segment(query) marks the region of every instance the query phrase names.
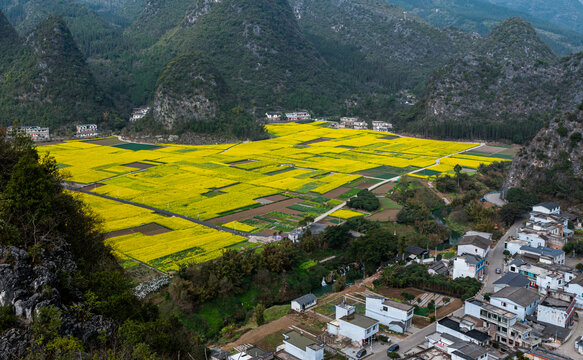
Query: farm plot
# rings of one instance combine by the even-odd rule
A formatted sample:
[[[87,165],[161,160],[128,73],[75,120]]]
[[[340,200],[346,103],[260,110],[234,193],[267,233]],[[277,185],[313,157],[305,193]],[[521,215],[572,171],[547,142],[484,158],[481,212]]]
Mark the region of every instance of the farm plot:
[[[105,231],[109,233],[106,242],[121,259],[136,260],[149,265],[165,272],[176,270],[182,265],[193,262],[203,262],[221,256],[222,249],[245,241],[245,238],[226,232],[220,231],[179,218],[163,216],[145,209],[90,195],[82,194],[82,200],[88,204],[98,216],[104,220]]]
[[[89,142],[72,141],[40,147],[40,152],[45,151],[54,156],[70,181],[87,185],[86,190],[223,225],[238,220],[237,230],[245,228],[260,233],[292,230],[305,215],[319,216],[340,203],[336,198],[345,199],[363,187],[367,187],[376,182],[403,174],[415,169],[429,166],[431,170],[418,176],[435,176],[451,172],[457,163],[468,169],[502,159],[482,153],[458,154],[447,159],[443,156],[474,148],[477,144],[449,142],[402,137],[384,133],[346,129],[328,129],[323,121],[309,124],[273,124],[266,127],[274,138],[255,142],[198,146],[176,145],[152,146],[120,142],[112,137]],[[106,218],[104,227],[108,233],[153,223],[169,228],[170,232],[150,236],[136,232],[110,240],[116,250],[164,269],[192,259],[199,261],[213,257],[224,247],[241,240],[228,237],[223,239],[224,234],[204,235],[201,230],[190,225],[180,229],[166,224],[160,215],[130,208],[114,203],[98,204],[94,201],[91,205]],[[363,214],[344,210],[332,216],[346,218]],[[293,198],[284,201],[282,195]],[[143,246],[135,247],[141,241]]]

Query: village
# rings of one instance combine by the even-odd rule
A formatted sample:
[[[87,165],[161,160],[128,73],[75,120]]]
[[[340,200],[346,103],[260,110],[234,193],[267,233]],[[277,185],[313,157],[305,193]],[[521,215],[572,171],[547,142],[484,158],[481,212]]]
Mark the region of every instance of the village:
[[[29,126],[11,126],[7,127],[7,133],[11,134],[15,131],[29,137],[36,143],[47,142],[72,138],[82,139],[87,138],[94,138],[100,136],[107,136],[110,132],[103,132],[99,129],[97,124],[77,124],[71,136],[60,136],[57,138],[51,135],[51,128],[33,125]],[[265,120],[270,123],[292,122],[305,121],[311,121],[312,117],[309,111],[303,110],[299,110],[285,113],[279,112],[269,112],[265,113]],[[331,127],[338,129],[349,128],[347,129],[365,130],[369,129],[368,123],[355,117],[341,117],[339,122],[333,123]],[[134,123],[142,119],[152,110],[147,106],[133,109],[129,118],[128,123]],[[370,130],[382,132],[389,132],[393,128],[392,124],[382,121],[372,121]]]
[[[562,249],[574,235],[576,229],[582,229],[581,220],[575,215],[562,211],[560,205],[551,201],[534,205],[526,218],[516,222],[500,239],[495,240],[492,233],[480,231],[466,231],[452,251],[441,251],[409,245],[390,262],[380,267],[374,275],[354,283],[339,292],[316,294],[309,293],[295,299],[288,305],[282,317],[251,329],[232,342],[214,347],[210,358],[219,360],[372,359],[400,358],[411,359],[496,360],[510,357],[558,360],[578,359],[583,355],[583,281],[582,266],[576,258]],[[453,279],[470,278],[483,284],[478,293],[468,298],[453,297],[445,292],[424,290],[414,287],[394,288],[377,286],[376,280],[399,264],[424,266],[428,274]],[[391,123],[374,121],[370,124],[355,117],[343,117],[327,124],[331,128],[388,132],[393,129]],[[299,122],[312,120],[308,111],[295,111],[290,113],[270,112],[265,113],[268,122]],[[13,130],[31,137],[36,142],[51,141],[49,129],[36,126],[24,126]],[[315,223],[294,229],[286,235],[292,242],[297,242],[309,227],[312,234],[322,232],[327,225]],[[96,124],[80,124],[75,127],[75,138],[96,138],[100,133]],[[130,122],[144,118],[150,108],[134,109]],[[329,286],[322,278],[322,286]],[[363,234],[352,233],[356,238]],[[345,272],[351,271],[348,264]]]
[[[436,293],[412,288],[376,290],[374,282],[383,270],[341,292],[320,296],[307,294],[290,302],[288,314],[280,319],[252,330],[233,343],[213,350],[211,359],[224,360],[285,359],[383,359],[387,358],[457,360],[494,360],[518,357],[539,360],[564,360],[581,358],[583,354],[583,274],[577,260],[561,249],[574,232],[567,226],[571,223],[576,230],[581,228],[580,219],[563,211],[557,203],[545,202],[533,206],[527,218],[514,224],[500,240],[494,242],[490,233],[469,231],[459,240],[454,258],[445,259],[438,253],[415,246],[408,246],[405,253],[396,256],[408,265],[424,264],[429,274],[455,278],[471,277],[480,281],[483,287],[476,295],[463,301]],[[420,309],[429,309],[427,316],[420,315]]]

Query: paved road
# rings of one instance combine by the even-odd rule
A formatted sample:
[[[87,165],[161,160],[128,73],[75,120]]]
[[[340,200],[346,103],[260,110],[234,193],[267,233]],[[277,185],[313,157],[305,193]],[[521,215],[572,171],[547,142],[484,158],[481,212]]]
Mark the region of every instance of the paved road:
[[[572,334],[568,341],[559,347],[556,351],[557,353],[568,356],[574,359],[579,359],[583,358],[583,355],[578,353],[575,349],[574,345],[577,340],[583,335],[583,311],[577,311],[578,316],[578,320],[572,330]]]
[[[432,323],[424,328],[402,340],[401,339],[398,343],[400,347],[399,352],[402,356],[407,352],[413,348],[420,345],[424,344],[426,341],[425,337],[435,332],[436,332],[436,323]],[[452,314],[457,317],[462,317],[464,314],[464,309],[463,307],[443,317],[451,316]]]
[[[500,278],[503,275],[496,274],[494,270],[498,267],[504,270],[504,257],[503,253],[505,240],[509,237],[515,235],[521,224],[521,220],[514,223],[488,254],[486,258],[490,265],[488,268],[488,272],[485,278],[485,284],[479,294],[493,291],[493,282]],[[402,356],[408,351],[417,346],[425,343],[425,337],[435,332],[436,330],[436,324],[434,323],[400,341],[399,342],[400,349],[399,352]],[[464,306],[453,313],[454,316],[461,317],[464,315]],[[376,358],[372,356],[372,359],[381,359],[381,357]],[[450,316],[452,313],[451,313],[445,316]]]
[[[479,295],[486,293],[493,293],[493,283],[501,277],[504,273],[504,245],[506,240],[511,236],[515,236],[523,220],[519,220],[513,224],[497,243],[495,247],[491,249],[486,257],[486,260],[488,264],[484,280],[484,285],[479,293]],[[502,274],[496,274],[495,269],[499,267],[502,271]]]

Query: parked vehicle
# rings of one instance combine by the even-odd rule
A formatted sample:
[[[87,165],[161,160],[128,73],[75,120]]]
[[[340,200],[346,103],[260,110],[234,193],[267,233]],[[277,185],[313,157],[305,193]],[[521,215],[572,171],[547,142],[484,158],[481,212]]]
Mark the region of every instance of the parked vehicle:
[[[501,274],[502,272],[501,268],[496,268],[496,274]]]
[[[387,350],[387,354],[398,351],[399,350],[399,346],[398,344],[394,344],[390,346]]]
[[[363,348],[359,350],[356,354],[356,358],[360,359],[360,358],[364,357],[367,353],[366,349]]]

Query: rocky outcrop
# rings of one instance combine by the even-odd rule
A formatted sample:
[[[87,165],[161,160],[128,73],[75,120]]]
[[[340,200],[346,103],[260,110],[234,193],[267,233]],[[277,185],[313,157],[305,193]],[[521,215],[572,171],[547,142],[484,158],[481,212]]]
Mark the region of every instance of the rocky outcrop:
[[[547,177],[546,171],[552,171],[554,176],[564,171],[579,181],[583,181],[583,110],[579,109],[573,113],[564,113],[550,121],[548,125],[539,131],[530,143],[521,149],[515,158],[508,176],[505,182],[505,188],[529,186]]]
[[[113,328],[113,321],[100,315],[92,316],[85,314],[81,320],[63,302],[60,289],[67,288],[68,292],[81,303],[82,294],[68,284],[63,283],[64,279],[69,279],[78,268],[69,249],[69,245],[63,241],[53,241],[28,252],[15,246],[0,246],[0,306],[11,306],[22,324],[19,328],[9,329],[0,336],[0,360],[18,358],[24,354],[32,337],[29,325],[40,309],[44,307],[55,307],[61,311],[61,335],[71,335],[87,343],[96,338],[101,333],[110,334]]]
[[[222,103],[228,95],[228,87],[219,73],[209,61],[199,54],[186,54],[178,57],[168,64],[158,81],[153,107],[153,115],[155,120],[161,123],[165,129],[172,130],[179,123],[186,124],[190,122],[211,121],[216,117]]]
[[[419,128],[426,127],[425,131],[430,135],[485,139],[508,139],[520,143],[534,135],[542,126],[545,120],[561,112],[573,110],[583,99],[583,56],[579,54],[564,58],[559,61],[547,46],[538,39],[534,30],[529,24],[520,19],[511,19],[501,24],[472,51],[447,65],[432,75],[419,106],[419,113],[416,119]]]
[[[10,305],[14,307],[16,315],[30,321],[37,310],[42,307],[55,306],[59,307],[61,303],[61,297],[58,288],[60,275],[73,273],[77,268],[66,243],[62,243],[49,250],[42,248],[40,254],[33,256],[22,249],[10,246],[0,248],[0,259],[4,260],[0,267],[0,306]]]

